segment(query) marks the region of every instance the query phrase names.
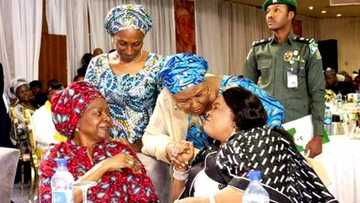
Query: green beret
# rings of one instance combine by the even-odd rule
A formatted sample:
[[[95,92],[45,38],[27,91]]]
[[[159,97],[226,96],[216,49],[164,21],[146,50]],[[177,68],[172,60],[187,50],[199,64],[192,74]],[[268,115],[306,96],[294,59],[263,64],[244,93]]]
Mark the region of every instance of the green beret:
[[[265,12],[266,10],[269,5],[276,4],[284,4],[292,6],[294,6],[296,9],[297,5],[297,0],[265,0],[265,1],[262,6],[262,8]]]

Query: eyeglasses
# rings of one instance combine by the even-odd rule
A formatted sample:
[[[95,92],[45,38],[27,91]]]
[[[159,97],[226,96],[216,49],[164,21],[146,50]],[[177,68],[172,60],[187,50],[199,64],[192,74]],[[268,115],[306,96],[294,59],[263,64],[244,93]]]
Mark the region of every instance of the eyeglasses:
[[[193,103],[198,103],[202,104],[206,103],[206,102],[208,98],[209,92],[209,88],[207,87],[205,91],[203,90],[200,91],[195,95],[186,99],[182,100],[176,100],[175,98],[176,104],[177,106],[181,108],[190,108]]]

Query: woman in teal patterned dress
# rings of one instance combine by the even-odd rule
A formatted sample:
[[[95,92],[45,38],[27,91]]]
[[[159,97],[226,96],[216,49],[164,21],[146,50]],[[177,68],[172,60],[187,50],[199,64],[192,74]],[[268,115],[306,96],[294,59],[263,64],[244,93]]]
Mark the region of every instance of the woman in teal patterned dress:
[[[125,138],[131,145],[135,151],[140,151],[142,135],[152,113],[160,87],[155,78],[160,70],[160,62],[162,57],[156,54],[148,52],[142,49],[143,45],[143,40],[146,34],[152,28],[152,21],[149,15],[141,5],[128,4],[115,7],[110,11],[105,20],[105,29],[111,35],[116,51],[100,55],[92,60],[89,65],[85,78],[85,80],[93,84],[105,97],[109,105],[114,126],[112,133],[113,138]]]

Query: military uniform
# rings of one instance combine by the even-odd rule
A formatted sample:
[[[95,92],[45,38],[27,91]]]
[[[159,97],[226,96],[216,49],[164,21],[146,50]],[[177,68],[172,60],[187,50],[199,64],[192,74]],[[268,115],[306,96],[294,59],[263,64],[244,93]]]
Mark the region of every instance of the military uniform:
[[[287,42],[279,45],[273,37],[254,42],[247,58],[243,75],[256,82],[270,94],[279,100],[285,108],[286,121],[291,121],[309,114],[311,114],[314,127],[314,135],[323,135],[324,97],[325,82],[321,58],[317,45],[314,39],[308,39],[289,34]]]

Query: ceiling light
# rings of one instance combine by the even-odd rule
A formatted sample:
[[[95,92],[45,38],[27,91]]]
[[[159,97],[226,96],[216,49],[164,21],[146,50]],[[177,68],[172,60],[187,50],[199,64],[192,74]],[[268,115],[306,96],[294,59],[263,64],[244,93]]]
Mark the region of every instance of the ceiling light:
[[[326,14],[328,12],[326,10],[322,10],[321,12],[322,14]]]
[[[335,15],[338,17],[341,17],[343,15],[339,13]]]
[[[309,10],[313,10],[314,8],[314,6],[309,6],[308,8]]]

